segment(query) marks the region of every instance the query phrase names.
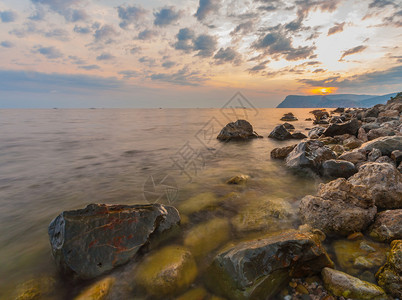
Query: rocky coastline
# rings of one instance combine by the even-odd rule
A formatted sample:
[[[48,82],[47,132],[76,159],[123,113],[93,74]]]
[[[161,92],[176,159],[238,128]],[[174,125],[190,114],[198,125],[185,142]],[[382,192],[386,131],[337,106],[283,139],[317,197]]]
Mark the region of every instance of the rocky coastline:
[[[288,122],[274,128],[268,137],[278,140],[303,140],[290,146],[275,148],[270,154],[272,159],[283,160],[283,166],[299,174],[311,174],[324,178],[315,195],[307,195],[299,201],[298,212],[274,198],[263,198],[251,202],[241,212],[210,214],[212,210],[229,202],[240,206],[237,195],[233,193],[220,197],[208,192],[200,194],[181,203],[176,207],[160,204],[138,205],[116,205],[92,204],[83,209],[63,212],[50,223],[48,230],[52,253],[62,280],[78,284],[81,288],[69,295],[69,299],[140,299],[140,295],[147,295],[148,299],[284,299],[288,300],[305,299],[402,299],[402,92],[385,104],[363,109],[347,109],[339,108],[332,112],[320,109],[312,111],[314,127],[305,135]],[[53,279],[39,278],[22,284],[15,299],[57,299],[58,283]],[[262,138],[246,120],[240,120],[227,124],[216,137],[223,142]],[[246,186],[252,178],[242,174],[229,179],[226,185]],[[244,232],[253,231],[254,238],[232,242],[229,237],[233,230],[240,238]],[[295,228],[289,217],[297,215],[302,224]],[[288,112],[281,120],[291,122],[298,118]],[[203,220],[191,228],[186,227],[190,219]],[[277,223],[282,223],[281,231],[274,230]],[[174,239],[174,245],[165,242]],[[199,285],[201,276],[204,283]]]

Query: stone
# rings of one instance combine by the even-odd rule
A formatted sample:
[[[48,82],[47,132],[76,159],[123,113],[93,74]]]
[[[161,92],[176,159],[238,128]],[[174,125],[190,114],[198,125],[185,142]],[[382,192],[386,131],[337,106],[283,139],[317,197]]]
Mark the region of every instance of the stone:
[[[250,178],[250,176],[241,174],[233,177],[226,182],[228,184],[234,184],[238,185],[241,184],[245,184]]]
[[[394,150],[391,154],[391,159],[395,161],[396,165],[396,166],[400,166],[399,165],[402,161],[402,150]]]
[[[286,121],[296,121],[298,120],[297,117],[294,116],[293,113],[289,112],[291,113],[288,113],[284,114],[284,115],[280,120],[288,122]]]
[[[396,166],[394,161],[388,156],[382,156],[380,157],[375,160],[375,162],[380,163],[388,163],[393,165]]]
[[[229,221],[224,218],[215,218],[208,221],[197,225],[193,227],[185,234],[183,245],[189,249],[195,258],[199,258],[204,256],[211,252],[224,243],[229,240],[230,234],[230,228]]]
[[[211,192],[205,192],[192,197],[185,201],[179,204],[177,208],[178,208],[179,212],[183,214],[188,215],[201,211],[206,210],[210,210],[216,208],[219,204],[219,200],[217,196],[213,193]]]
[[[371,225],[369,230],[369,234],[372,238],[382,242],[390,242],[396,239],[402,239],[402,209],[397,209],[393,210],[388,210],[378,213],[375,218],[375,222]]]
[[[373,129],[368,132],[367,136],[369,141],[376,139],[380,137],[390,136],[394,136],[395,134],[393,129],[389,128],[380,128],[376,129]]]
[[[293,139],[304,139],[308,137],[303,133],[299,132],[298,132],[293,133],[291,134]]]
[[[335,152],[337,156],[338,155],[339,156],[345,152],[345,150],[343,146],[341,145],[337,145],[337,144],[335,145],[331,145],[329,146],[331,150]]]
[[[350,162],[341,160],[335,160],[331,159],[333,160],[328,160],[323,163],[321,169],[320,173],[325,177],[333,177],[337,178],[339,177],[348,178],[357,172],[357,170],[354,164]]]
[[[212,265],[208,268],[206,276],[208,287],[217,294],[224,296],[228,299],[272,299],[282,288],[288,284],[290,277],[308,276],[319,272],[324,267],[333,265],[319,239],[316,235],[310,232],[304,232],[296,230],[291,230],[274,234],[254,240],[242,242],[222,249],[214,259]]]
[[[364,129],[366,133],[367,133],[371,130],[380,128],[380,124],[376,122],[372,122],[364,124],[360,127]]]
[[[368,141],[368,137],[366,132],[363,127],[360,127],[358,131],[358,136],[357,134],[358,139],[362,141],[363,143]]]
[[[343,178],[339,178],[326,184],[320,184],[318,191],[316,196],[309,195],[304,197],[301,201],[299,206],[299,210],[302,222],[309,224],[314,228],[317,228],[330,235],[341,235],[346,236],[354,232],[358,232],[364,230],[374,219],[377,209],[367,187],[362,185],[354,185]]]
[[[355,135],[356,137],[359,127],[359,122],[356,118],[351,120],[340,124],[332,124],[322,133],[326,136],[332,136],[332,137],[337,135],[348,134]]]
[[[285,159],[290,152],[295,148],[297,144],[293,144],[295,145],[287,146],[288,147],[275,148],[271,151],[270,156],[271,154],[271,158],[278,159]]]
[[[393,165],[386,163],[369,162],[360,166],[358,173],[357,173],[348,179],[349,182],[354,185],[365,185],[371,193],[376,205],[381,208],[389,209],[394,208],[402,208],[402,175]]]
[[[326,145],[337,144],[339,143],[339,140],[332,137],[326,137],[322,136],[317,139],[322,142]]]
[[[366,118],[371,117],[377,118],[379,114],[379,109],[377,107],[373,107],[369,109],[364,113],[364,117]]]
[[[229,123],[222,129],[217,137],[217,139],[222,141],[239,140],[246,140],[260,137],[253,129],[252,125],[247,121],[245,120],[236,120],[238,121]]]
[[[112,277],[107,277],[91,285],[82,292],[76,297],[75,296],[74,300],[102,300],[106,299],[108,295],[110,290],[113,286],[115,282],[116,279]]]
[[[353,136],[343,141],[343,145],[348,148],[351,149],[359,148],[363,143],[362,141],[357,138]]]
[[[269,135],[268,137],[271,138],[279,140],[287,140],[292,138],[292,134],[282,125],[277,125]]]
[[[377,118],[375,117],[365,117],[367,118],[363,118],[362,121],[365,123],[373,123],[377,122]],[[367,129],[366,132],[368,131]]]
[[[351,163],[356,164],[367,161],[366,160],[366,155],[359,151],[355,151],[355,150],[353,151],[344,153],[338,157],[339,160],[343,160],[351,162]]]
[[[15,300],[34,300],[39,299],[44,300],[57,299],[56,294],[57,294],[56,285],[56,281],[51,277],[40,277],[33,279],[29,280],[19,285],[16,290],[16,296]]]
[[[84,209],[63,212],[50,223],[48,230],[53,255],[60,270],[67,273],[72,273],[82,279],[91,279],[110,271],[115,267],[126,263],[136,255],[140,248],[149,242],[151,235],[165,235],[167,231],[176,227],[180,221],[179,212],[173,207],[159,204],[139,205],[120,205],[90,204]]]
[[[314,140],[307,140],[306,142],[302,142],[297,145],[290,154],[286,157],[285,161],[287,167],[297,169],[305,168],[309,168],[318,173],[322,163],[327,160],[336,158],[336,154],[330,149],[326,146],[320,141]]]
[[[207,299],[207,298],[208,294],[206,290],[204,288],[199,287],[191,289],[175,299],[176,300],[203,300]],[[210,300],[212,299],[210,298],[208,298]]]
[[[382,156],[382,154],[380,150],[376,148],[373,148],[369,153],[367,159],[367,160],[371,162],[375,162],[376,160]]]
[[[318,109],[316,110],[310,111],[310,113],[314,115],[315,119],[316,122],[329,118],[329,113],[324,109]]]
[[[294,130],[295,128],[292,124],[288,123],[284,123],[283,126],[288,130]]]
[[[384,111],[379,113],[378,117],[380,118],[383,117],[399,117],[399,111],[397,110],[386,110]]]
[[[345,119],[339,116],[334,116],[330,119],[329,123],[342,123],[346,120]]]
[[[387,261],[383,267],[377,272],[376,276],[378,284],[389,294],[396,298],[402,299],[402,240],[394,240],[391,244],[391,250],[388,256]]]
[[[387,300],[388,298],[384,290],[378,286],[374,284],[364,281],[340,271],[329,268],[324,268],[321,272],[324,283],[325,288],[330,291],[334,295],[340,297],[363,300],[380,300],[382,299]]]
[[[325,130],[325,128],[324,127],[316,126],[317,127],[313,127],[308,133],[308,137],[310,138],[314,137],[317,138],[322,135]]]
[[[142,260],[136,269],[135,272],[134,280],[138,287],[146,291],[148,295],[156,297],[176,295],[187,289],[193,282],[197,276],[198,272],[196,263],[191,253],[186,248],[179,246],[171,245],[163,248],[154,253],[151,253]]]
[[[345,110],[345,108],[341,107],[336,108],[333,112],[336,113],[343,113]]]

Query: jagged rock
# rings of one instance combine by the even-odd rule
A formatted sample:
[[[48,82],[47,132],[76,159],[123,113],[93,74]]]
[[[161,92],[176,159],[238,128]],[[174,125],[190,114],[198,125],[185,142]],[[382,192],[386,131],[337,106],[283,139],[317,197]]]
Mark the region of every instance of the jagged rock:
[[[354,185],[342,178],[339,178],[326,184],[320,184],[316,197],[309,195],[303,198],[300,203],[299,208],[302,221],[329,234],[335,234],[347,236],[350,233],[362,231],[372,222],[377,211],[376,207],[369,191],[367,187],[362,185]]]
[[[400,166],[399,165],[402,161],[402,150],[394,150],[391,154],[391,158],[395,161],[396,165],[396,166]]]
[[[340,116],[334,116],[330,119],[329,123],[343,123],[345,120],[345,118]]]
[[[304,134],[300,132],[296,132],[291,134],[293,139],[304,139],[308,137]]]
[[[379,158],[383,155],[382,154],[380,150],[376,148],[374,148],[369,152],[368,157],[368,161],[373,162],[374,162]]]
[[[371,117],[377,118],[379,114],[379,110],[378,108],[374,106],[375,107],[373,107],[369,109],[364,113],[364,117],[366,118]]]
[[[290,154],[285,159],[287,167],[299,169],[300,168],[309,168],[317,172],[318,172],[320,168],[322,163],[327,160],[336,158],[336,154],[322,143],[321,141],[313,140],[309,140],[298,144]]]
[[[391,244],[391,250],[386,263],[377,273],[376,276],[378,284],[389,294],[397,298],[402,299],[402,240],[394,240]]]
[[[354,164],[350,162],[341,160],[335,160],[331,159],[326,161],[322,164],[321,171],[322,176],[338,178],[339,177],[348,178],[357,172],[357,170]]]
[[[339,145],[332,145],[331,144],[330,149],[333,151],[339,156],[343,153],[345,152],[345,150],[343,146]]]
[[[348,161],[354,164],[356,164],[367,161],[366,160],[366,155],[359,151],[354,150],[354,151],[344,153],[338,157],[339,160],[343,160]]]
[[[295,128],[292,124],[288,123],[284,123],[283,126],[288,130],[294,130]]]
[[[358,131],[358,137],[357,135],[358,139],[359,139],[363,142],[367,142],[368,141],[368,137],[366,132],[364,128],[362,127],[360,127]]]
[[[250,178],[250,176],[241,174],[233,177],[226,182],[228,184],[245,184]]]
[[[286,121],[295,121],[299,120],[292,114],[294,113],[289,112],[291,113],[288,113],[284,114],[284,116],[279,120]]]
[[[197,267],[194,259],[192,255],[187,249],[180,246],[171,245],[161,249],[156,252],[149,255],[142,260],[135,272],[134,281],[140,288],[145,290],[147,294],[155,297],[168,296],[174,295],[182,292],[191,285],[197,276]]]
[[[379,128],[377,129],[373,129],[368,132],[367,137],[368,135],[368,140],[371,140],[369,141],[376,139],[380,137],[390,136],[394,136],[395,134],[393,129],[387,128]]]
[[[315,119],[315,122],[318,122],[325,119],[329,118],[329,113],[324,109],[317,109],[309,112],[314,115]]]
[[[354,299],[365,300],[378,300],[382,299],[387,300],[388,298],[383,289],[376,285],[368,282],[364,281],[340,271],[328,268],[324,268],[322,271],[322,276],[324,283],[325,288],[330,291],[333,295],[341,297]]]
[[[363,143],[362,141],[357,138],[353,136],[343,141],[343,145],[348,148],[351,149],[359,148]]]
[[[222,129],[217,137],[217,139],[222,141],[239,140],[244,140],[256,138],[260,137],[253,129],[252,125],[247,121],[245,120],[236,120],[238,121],[229,123]]]
[[[295,145],[287,146],[288,147],[274,148],[271,152],[271,157],[275,159],[285,159],[290,152],[295,148],[297,144],[293,144]]]
[[[379,241],[384,242],[389,242],[396,239],[402,239],[402,209],[396,209],[394,210],[388,210],[381,212],[376,215],[375,222],[370,227],[370,236]]]
[[[63,212],[50,223],[48,231],[53,255],[59,268],[63,271],[72,272],[81,278],[86,279],[93,278],[110,271],[115,267],[125,263],[135,256],[139,249],[149,241],[151,235],[163,234],[177,225],[180,221],[180,215],[174,207],[159,204],[141,205],[118,205],[90,204],[84,209]]]
[[[348,179],[349,183],[356,185],[365,185],[370,191],[377,206],[383,208],[402,208],[402,175],[393,165],[386,163],[369,162],[359,167],[359,173],[357,173]]]
[[[272,138],[279,140],[285,140],[290,139],[292,138],[292,134],[282,125],[277,125],[269,135],[269,136],[267,137]]]
[[[288,283],[290,277],[307,276],[319,272],[324,267],[333,265],[321,243],[320,237],[310,232],[305,232],[294,230],[283,232],[254,240],[240,243],[234,246],[228,247],[221,251],[214,259],[212,264],[208,269],[206,277],[209,288],[219,294],[222,294],[229,299],[271,299],[282,287]]]
[[[308,137],[311,138],[317,138],[321,136],[325,130],[325,128],[324,127],[316,126],[318,127],[313,127],[308,133]]]
[[[111,277],[107,277],[97,282],[96,282],[90,286],[82,292],[76,297],[75,296],[74,300],[105,300],[108,295],[110,290],[113,286],[115,282],[115,278]]]
[[[346,134],[356,135],[360,126],[359,127],[359,122],[357,119],[353,119],[349,121],[339,124],[332,124],[322,133],[326,136],[333,136],[331,137],[338,135]]]
[[[336,108],[333,112],[336,113],[343,113],[345,110],[345,108],[341,107]]]

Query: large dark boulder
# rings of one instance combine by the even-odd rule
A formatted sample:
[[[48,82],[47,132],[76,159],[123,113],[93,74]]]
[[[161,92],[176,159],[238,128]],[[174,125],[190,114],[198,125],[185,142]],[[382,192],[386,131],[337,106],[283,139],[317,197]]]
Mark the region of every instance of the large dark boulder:
[[[165,234],[169,230],[175,227],[180,221],[179,212],[173,207],[159,204],[139,205],[120,205],[90,204],[84,209],[63,212],[50,223],[48,230],[53,255],[59,268],[64,272],[72,273],[83,279],[89,279],[99,276],[132,259],[142,246],[149,242],[151,235]]]
[[[229,123],[222,129],[217,137],[217,139],[222,141],[239,140],[244,140],[256,138],[260,137],[253,129],[252,125],[247,121],[245,120],[236,120],[238,121]]]
[[[286,166],[290,168],[298,169],[305,168],[309,168],[318,173],[322,163],[327,160],[336,158],[336,154],[332,150],[325,146],[323,142],[316,140],[308,140],[305,142],[299,143],[294,149],[286,158]]]
[[[322,231],[317,234],[307,231],[290,230],[285,232],[274,234],[254,240],[240,243],[232,247],[222,250],[214,259],[206,274],[208,286],[217,294],[227,297],[227,299],[272,299],[281,288],[288,283],[290,277],[306,276],[320,272],[322,268],[333,265],[321,243]]]
[[[360,148],[361,149],[369,152],[375,148],[380,150],[383,156],[384,155],[390,156],[393,151],[398,150],[402,150],[402,136],[387,136],[385,137],[381,137],[370,141],[363,144]]]
[[[325,177],[332,177],[337,178],[341,177],[346,179],[353,175],[357,172],[357,170],[354,164],[350,162],[342,160],[335,160],[331,159],[324,162],[321,167],[320,173]]]
[[[331,124],[323,133],[326,136],[331,136],[333,137],[337,135],[349,134],[354,135],[356,136],[359,128],[359,120],[355,119],[350,120],[350,121],[338,124],[336,123]]]
[[[279,140],[285,140],[292,139],[292,134],[286,129],[284,125],[277,125],[269,135],[268,137],[271,138]]]
[[[271,157],[275,159],[285,159],[289,153],[293,151],[293,149],[297,146],[295,143],[294,145],[288,146],[287,147],[275,148],[271,151]]]

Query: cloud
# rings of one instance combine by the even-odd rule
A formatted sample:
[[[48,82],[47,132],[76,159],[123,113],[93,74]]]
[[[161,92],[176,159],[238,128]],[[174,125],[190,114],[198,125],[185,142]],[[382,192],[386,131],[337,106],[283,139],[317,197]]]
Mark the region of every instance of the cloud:
[[[194,50],[198,52],[197,56],[205,57],[209,57],[212,56],[216,49],[217,43],[217,41],[215,37],[209,35],[203,34],[201,35],[200,35],[193,41],[194,45]]]
[[[0,41],[0,46],[6,48],[10,48],[14,47],[14,44],[12,42],[6,41],[2,41],[1,43]]]
[[[169,6],[171,7],[165,7],[154,13],[155,18],[154,23],[155,26],[160,26],[158,27],[166,26],[176,21],[180,18],[181,14],[181,11],[176,12],[174,6]]]
[[[79,66],[78,68],[86,70],[96,70],[101,68],[97,65],[92,64],[94,65]]]
[[[137,39],[140,40],[149,40],[158,35],[158,32],[153,30],[147,29],[145,29],[138,34]]]
[[[138,46],[134,46],[130,49],[130,53],[132,54],[136,54],[141,52],[142,50],[142,48]]]
[[[383,25],[388,26],[402,27],[402,10],[399,10],[390,16],[383,19],[384,23]]]
[[[168,69],[176,65],[176,63],[172,61],[164,61],[166,62],[162,63],[162,67],[166,68],[167,69]]]
[[[104,25],[97,29],[96,30],[94,34],[95,42],[102,42],[109,43],[111,42],[113,37],[114,37],[118,34],[112,25]]]
[[[152,67],[155,66],[155,59],[145,56],[144,56],[140,58],[139,57],[138,61],[148,66],[148,67]]]
[[[342,32],[344,29],[345,22],[341,23],[337,23],[332,27],[328,30],[328,32],[327,36],[329,36],[339,32]]]
[[[84,10],[72,8],[74,6],[82,3],[82,0],[70,0],[66,1],[60,0],[31,0],[32,3],[39,7],[38,9],[41,9],[41,5],[46,6],[51,10],[63,16],[67,22],[73,22],[84,21],[88,19],[88,16]]]
[[[14,22],[17,18],[17,13],[13,12],[15,11],[7,10],[9,11],[0,11],[0,18],[1,22],[5,23]]]
[[[369,4],[369,8],[383,8],[390,5],[391,6],[397,7],[397,6],[393,1],[385,0],[374,0]]]
[[[34,10],[33,14],[27,18],[33,21],[40,21],[44,20],[46,14],[44,9],[41,7],[37,7],[35,11]]]
[[[176,72],[171,74],[165,73],[151,74],[150,78],[155,81],[162,81],[178,85],[187,86],[198,86],[202,84],[206,79],[206,78],[197,72],[193,71],[192,73],[187,67],[184,67],[184,68]]]
[[[221,48],[220,48],[218,52],[215,54],[214,58],[216,62],[214,63],[218,64],[231,63],[237,65],[239,65],[241,62],[241,57],[239,53],[232,48],[230,47],[225,48],[227,49]]]
[[[176,36],[177,40],[172,46],[177,50],[182,50],[186,52],[190,52],[193,48],[193,45],[189,43],[191,43],[195,36],[195,35],[194,31],[188,28],[181,28]]]
[[[118,74],[123,75],[123,78],[127,79],[134,78],[139,76],[139,73],[137,71],[129,70],[126,70],[118,72]]]
[[[199,6],[195,15],[196,18],[201,21],[201,20],[205,19],[205,18],[210,12],[214,11],[218,11],[220,7],[220,0],[200,0],[199,2]]]
[[[90,27],[84,27],[78,26],[76,25],[73,30],[74,30],[74,32],[82,34],[88,34],[92,32],[90,31],[92,31]]]
[[[146,10],[140,7],[134,6],[126,6],[128,7],[119,6],[117,9],[119,18],[123,21],[118,25],[122,28],[125,29],[131,24],[136,24],[136,25],[142,21],[147,12]]]
[[[298,79],[298,82],[311,86],[324,86],[322,87],[328,86],[332,86],[336,84],[341,77],[339,76],[332,76],[322,79]]]
[[[325,69],[319,68],[320,69],[316,69],[312,72],[315,73],[321,73],[327,71]]]
[[[339,61],[342,61],[344,57],[358,53],[363,52],[366,48],[367,50],[367,46],[361,45],[344,51]]]
[[[114,56],[109,53],[102,53],[102,54],[96,57],[96,60],[100,61],[107,60],[111,60],[115,58],[115,56]]]
[[[48,38],[53,38],[62,41],[68,41],[69,39],[69,34],[66,30],[62,29],[54,29],[47,32],[44,32],[44,36]]]
[[[230,31],[230,35],[242,34],[243,35],[247,34],[251,32],[252,32],[253,28],[253,23],[252,21],[248,21],[240,24],[235,27],[235,28],[231,33]]]
[[[52,46],[53,47],[45,47],[39,46],[35,51],[34,49],[34,53],[39,53],[49,59],[54,59],[59,58],[63,56],[61,52],[57,49]]]
[[[270,60],[265,60],[267,61],[264,61],[257,65],[252,68],[248,69],[249,73],[259,73],[257,72],[261,71],[265,70],[266,66],[266,65],[269,61]]]

